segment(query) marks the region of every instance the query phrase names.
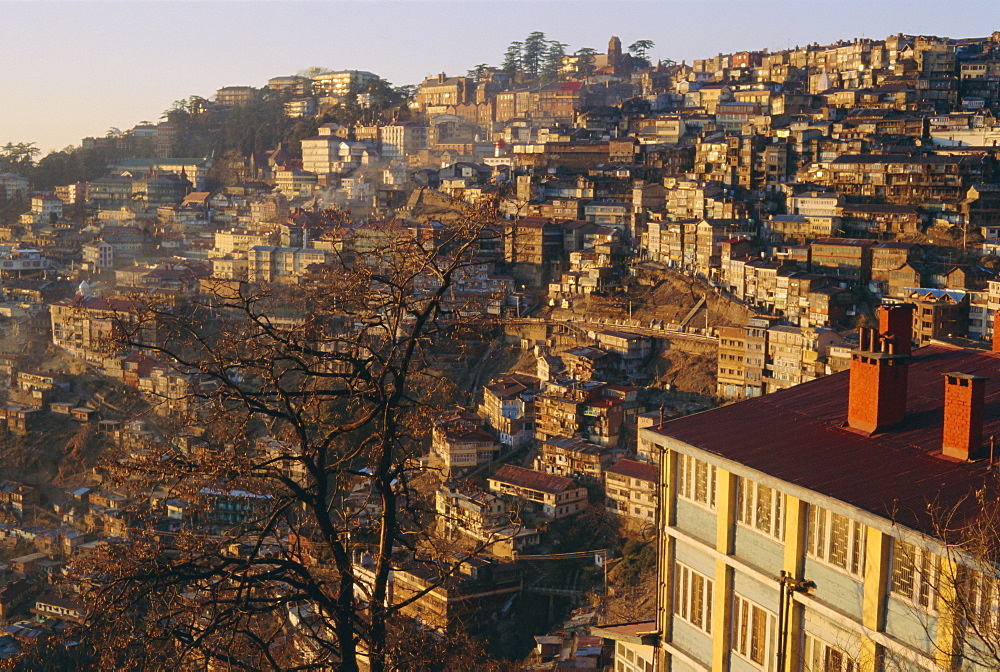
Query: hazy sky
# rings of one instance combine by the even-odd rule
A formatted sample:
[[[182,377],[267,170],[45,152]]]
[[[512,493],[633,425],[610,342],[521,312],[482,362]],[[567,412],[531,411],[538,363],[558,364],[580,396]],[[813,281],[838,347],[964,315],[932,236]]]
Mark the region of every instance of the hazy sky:
[[[654,40],[651,57],[687,60],[745,49],[776,48],[862,36],[881,38],[896,32],[961,36],[986,35],[1000,28],[997,0],[825,0],[605,0],[601,2],[565,0],[394,0],[175,2],[167,0],[102,2],[0,1],[0,142],[35,141],[44,152],[80,142],[81,137],[104,134],[110,126],[126,129],[143,120],[156,121],[173,101],[193,95],[208,97],[225,85],[263,85],[269,77],[290,74],[309,66],[370,70],[397,84],[416,83],[436,72],[463,73],[477,63],[500,64],[506,45],[536,29],[570,45],[570,52],[584,45],[604,50],[610,35],[618,35],[625,46],[641,38]]]

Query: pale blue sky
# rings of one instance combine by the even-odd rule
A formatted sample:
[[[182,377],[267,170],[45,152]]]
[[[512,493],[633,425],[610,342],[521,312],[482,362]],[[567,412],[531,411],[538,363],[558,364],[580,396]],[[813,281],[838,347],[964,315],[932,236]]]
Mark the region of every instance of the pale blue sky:
[[[882,38],[896,32],[961,36],[986,35],[1000,28],[999,0],[827,0],[606,0],[599,2],[580,0],[460,0],[362,0],[226,2],[122,1],[110,2],[0,1],[0,141],[35,141],[45,151],[80,142],[85,135],[103,135],[109,127],[128,128],[143,120],[156,121],[174,100],[194,95],[209,96],[225,85],[263,85],[269,77],[293,73],[310,66],[372,70],[396,84],[416,83],[435,72],[462,73],[479,62],[498,64],[508,43],[538,29],[576,49],[586,45],[602,50],[613,33],[626,45],[641,38],[657,42],[652,57],[686,60],[745,49],[770,49],[863,36]]]

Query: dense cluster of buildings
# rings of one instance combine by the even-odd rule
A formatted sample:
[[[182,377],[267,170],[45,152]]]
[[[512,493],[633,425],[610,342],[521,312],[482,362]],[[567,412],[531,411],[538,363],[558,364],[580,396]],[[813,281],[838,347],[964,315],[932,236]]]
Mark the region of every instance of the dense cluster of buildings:
[[[504,373],[480,385],[474,404],[435,416],[421,464],[440,476],[432,486],[434,532],[455,545],[458,571],[443,578],[416,561],[395,567],[391,601],[407,603],[405,614],[438,631],[488,622],[525,588],[519,559],[549,548],[558,526],[605,511],[632,537],[658,540],[656,620],[605,626],[564,639],[538,638],[540,666],[575,660],[619,670],[855,670],[897,659],[916,669],[973,669],[978,640],[958,635],[961,608],[939,579],[957,566],[977,587],[979,615],[995,626],[995,576],[980,576],[942,537],[935,511],[973,522],[978,498],[990,501],[997,365],[1000,236],[1000,34],[964,39],[903,35],[649,65],[625,54],[617,37],[584,74],[574,56],[548,84],[489,67],[474,77],[437,75],[418,85],[407,118],[351,125],[320,123],[314,137],[245,158],[234,180],[218,185],[211,157],[175,158],[176,125],[169,121],[83,143],[127,153],[146,141],[156,158],[118,158],[102,177],[37,193],[22,176],[0,173],[0,194],[25,206],[17,220],[0,224],[0,334],[23,344],[40,338],[77,365],[74,376],[47,370],[26,353],[0,358],[0,375],[10,387],[0,418],[18,436],[84,424],[135,459],[165,449],[197,461],[217,450],[204,423],[213,385],[207,377],[156,352],[165,315],[267,283],[288,292],[320,290],[329,269],[379,269],[387,251],[440,245],[451,221],[487,204],[496,208],[473,261],[456,273],[444,303],[449,313],[503,318],[545,329],[542,339],[507,329],[507,345],[535,358],[534,370]],[[169,533],[194,525],[222,533],[266,504],[268,495],[218,486],[206,477],[181,492],[152,495],[140,521],[127,495],[97,486],[46,496],[46,513],[60,525],[28,525],[43,502],[29,483],[0,482],[0,544],[33,550],[2,565],[0,658],[30,641],[87,620],[86,605],[48,581],[66,562],[141,524]],[[337,105],[369,106],[382,81],[372,72],[317,71],[267,82],[290,118],[318,118]],[[685,408],[654,379],[652,363],[665,342],[683,334],[715,349],[717,399]],[[631,320],[630,291],[680,276],[703,292],[693,310],[675,323]],[[152,413],[138,422],[79,382],[83,369],[148,405]],[[360,532],[383,514],[362,478],[345,489],[343,506]],[[231,110],[255,101],[260,90],[233,85],[192,106],[191,114]],[[738,306],[750,317],[740,323],[696,327],[690,320],[710,299]],[[283,305],[269,307],[268,326],[292,330],[329,319]],[[290,450],[286,441],[269,435],[254,441],[255,456]],[[624,300],[629,319],[586,321]],[[411,279],[417,295],[442,286],[433,272]],[[373,580],[371,557],[354,558],[359,581]],[[322,324],[354,338],[365,325],[339,324]],[[313,619],[301,608],[288,617],[299,626]],[[684,410],[743,400],[690,416]],[[178,420],[186,429],[169,434],[160,428]],[[282,476],[295,481],[305,475],[289,466]]]

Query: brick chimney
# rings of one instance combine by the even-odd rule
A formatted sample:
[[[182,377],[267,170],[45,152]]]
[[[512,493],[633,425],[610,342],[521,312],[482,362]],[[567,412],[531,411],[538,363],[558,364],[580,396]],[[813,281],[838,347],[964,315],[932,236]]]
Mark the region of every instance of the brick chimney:
[[[993,325],[992,348],[992,352],[1000,352],[1000,310],[994,311]]]
[[[880,335],[873,329],[863,328],[860,332],[860,348],[853,352],[850,372],[848,416],[847,421],[849,427],[870,434],[886,430],[901,422],[905,418],[908,377],[908,363],[910,355],[896,353],[896,343],[900,338],[891,334]],[[909,342],[903,333],[904,351],[909,349]]]
[[[903,304],[880,305],[878,311],[878,320],[879,324],[878,331],[880,335],[891,337],[895,347],[895,355],[910,355],[912,351],[913,317],[914,304]]]
[[[982,439],[984,398],[986,378],[962,373],[945,373],[944,415],[942,451],[944,455],[966,461],[986,457]]]

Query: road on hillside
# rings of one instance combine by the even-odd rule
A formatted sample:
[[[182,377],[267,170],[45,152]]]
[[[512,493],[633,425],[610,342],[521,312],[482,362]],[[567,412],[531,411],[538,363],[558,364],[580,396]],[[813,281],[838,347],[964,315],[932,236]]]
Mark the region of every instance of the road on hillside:
[[[539,324],[560,325],[578,329],[600,331],[604,330],[629,332],[656,338],[687,340],[709,343],[714,343],[718,341],[717,337],[694,333],[677,331],[666,329],[652,329],[644,327],[626,326],[596,322],[584,319],[576,320],[558,320],[551,318],[540,318],[522,317],[506,319],[507,323],[520,324]]]

